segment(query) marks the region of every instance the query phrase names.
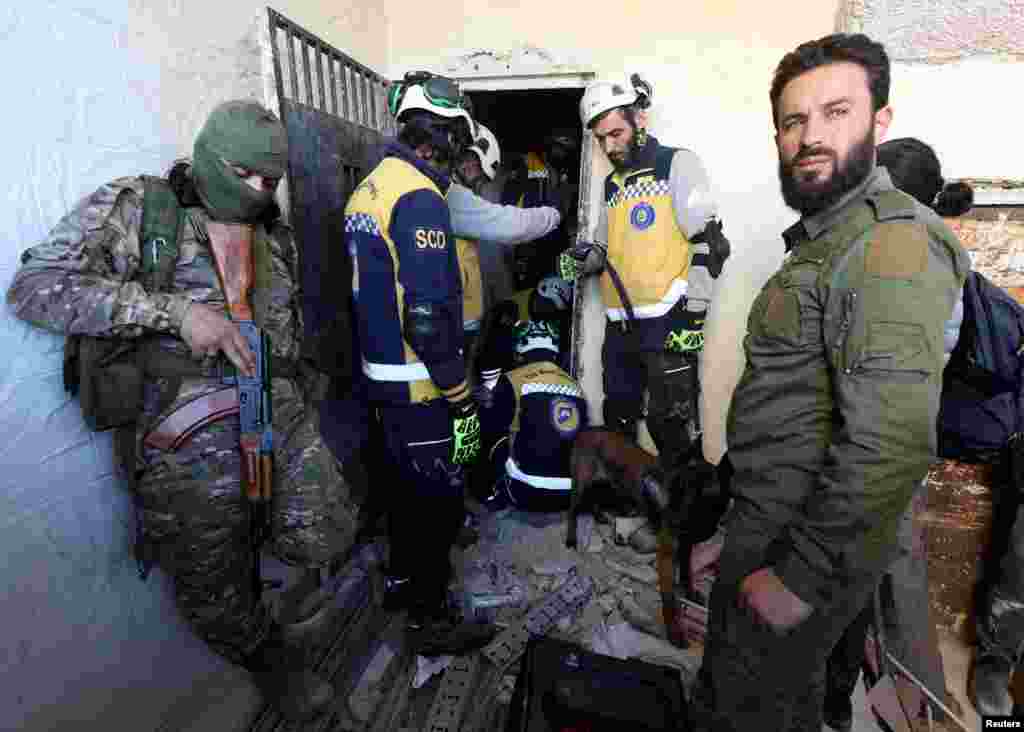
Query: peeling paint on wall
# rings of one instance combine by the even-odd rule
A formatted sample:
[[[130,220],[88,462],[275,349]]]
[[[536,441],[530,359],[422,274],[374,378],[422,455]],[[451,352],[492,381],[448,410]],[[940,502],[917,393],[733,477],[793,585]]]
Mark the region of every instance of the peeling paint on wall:
[[[940,63],[976,56],[988,56],[1020,61],[1024,59],[1024,0],[841,0],[836,25],[838,31],[864,33],[884,43],[893,61]]]
[[[563,73],[573,70],[578,66],[574,61],[558,57],[547,49],[527,44],[518,47],[503,51],[488,49],[476,50],[450,57],[442,63],[442,72],[456,76],[533,74],[540,73],[548,74]]]

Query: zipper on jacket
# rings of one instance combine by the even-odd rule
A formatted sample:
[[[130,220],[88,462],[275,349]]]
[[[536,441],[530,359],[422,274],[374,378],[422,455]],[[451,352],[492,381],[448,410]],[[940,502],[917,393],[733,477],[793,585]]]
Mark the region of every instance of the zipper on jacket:
[[[845,350],[850,330],[852,326],[853,314],[856,306],[857,292],[852,290],[847,292],[844,296],[842,317],[839,327],[839,332],[834,347],[836,349],[837,355],[842,356]],[[850,363],[846,363],[843,369],[844,373],[848,374],[852,373],[854,366]]]

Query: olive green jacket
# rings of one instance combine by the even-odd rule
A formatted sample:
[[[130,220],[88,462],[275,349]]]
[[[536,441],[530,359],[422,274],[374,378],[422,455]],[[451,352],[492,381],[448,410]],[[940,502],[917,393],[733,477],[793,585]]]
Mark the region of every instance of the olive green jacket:
[[[943,363],[943,329],[969,269],[969,259],[957,239],[936,214],[893,187],[886,169],[877,167],[864,183],[827,211],[803,219],[784,233],[788,253],[781,269],[769,280],[753,304],[744,345],[747,365],[732,399],[728,421],[729,456],[734,467],[736,502],[727,520],[731,557],[742,557],[732,566],[739,576],[770,565],[787,587],[808,603],[819,607],[840,600],[842,588],[866,575],[881,572],[894,555],[898,523],[935,456],[937,419]]]

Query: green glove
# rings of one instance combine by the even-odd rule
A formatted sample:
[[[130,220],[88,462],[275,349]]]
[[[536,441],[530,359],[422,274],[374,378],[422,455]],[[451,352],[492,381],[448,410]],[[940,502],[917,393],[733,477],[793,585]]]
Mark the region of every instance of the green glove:
[[[703,330],[707,314],[702,310],[691,310],[686,308],[677,322],[679,327],[668,332],[663,349],[670,353],[684,353],[689,352],[694,353],[702,351],[704,346],[704,334]]]
[[[467,397],[462,400],[451,405],[453,416],[453,447],[452,460],[453,464],[468,465],[474,462],[481,449],[481,427],[476,404],[471,397]]]
[[[582,263],[573,256],[570,250],[566,250],[560,254],[558,265],[559,274],[564,280],[574,281],[579,271],[582,267]]]
[[[704,334],[703,329],[699,330],[690,330],[681,328],[668,333],[665,343],[665,351],[674,353],[695,352],[703,351],[704,341]]]
[[[561,254],[559,258],[559,272],[562,278],[572,281],[579,275],[588,274],[584,266],[590,254],[596,250],[598,254],[598,266],[589,273],[600,271],[604,266],[607,255],[607,246],[597,242],[579,242]]]

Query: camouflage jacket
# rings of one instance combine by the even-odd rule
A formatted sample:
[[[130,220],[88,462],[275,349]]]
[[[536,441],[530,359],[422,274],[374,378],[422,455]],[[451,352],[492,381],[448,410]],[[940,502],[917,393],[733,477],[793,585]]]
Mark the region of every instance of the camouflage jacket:
[[[145,189],[141,177],[125,177],[106,184],[80,202],[57,225],[43,242],[27,250],[6,296],[17,317],[57,333],[129,338],[156,336],[163,348],[185,355],[190,351],[180,337],[180,327],[188,306],[194,302],[225,308],[225,299],[208,246],[203,242],[208,215],[202,206],[188,207],[178,234],[179,254],[170,289],[166,292],[147,292],[140,282],[140,230]],[[280,223],[258,234],[266,237],[271,260],[271,281],[268,288],[257,280],[258,291],[253,293],[254,308],[263,314],[261,326],[270,334],[274,355],[291,361],[299,358],[303,328],[298,284],[299,256],[290,228]],[[196,391],[187,384],[182,391]]]
[[[851,579],[882,571],[892,558],[899,521],[935,455],[937,418],[943,362],[943,328],[969,269],[969,261],[957,238],[933,212],[894,188],[886,170],[880,168],[833,208],[797,223],[784,233],[788,253],[782,267],[767,283],[752,305],[744,347],[747,364],[733,397],[728,420],[729,457],[735,469],[735,505],[727,521],[735,581],[762,566],[771,566],[788,588],[814,607],[841,600],[841,591]]]

